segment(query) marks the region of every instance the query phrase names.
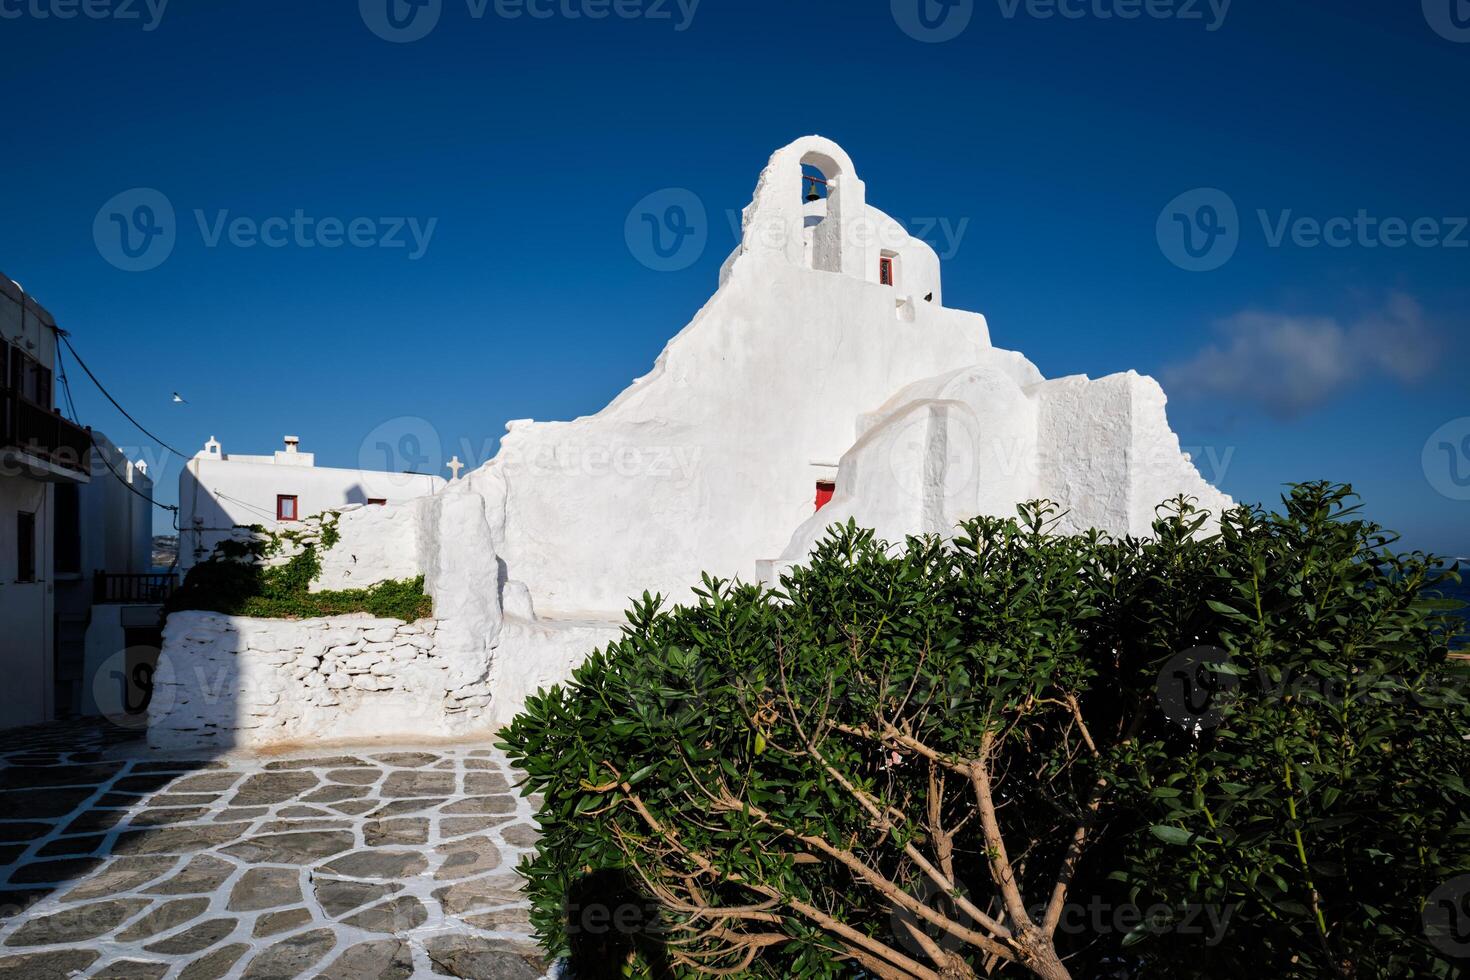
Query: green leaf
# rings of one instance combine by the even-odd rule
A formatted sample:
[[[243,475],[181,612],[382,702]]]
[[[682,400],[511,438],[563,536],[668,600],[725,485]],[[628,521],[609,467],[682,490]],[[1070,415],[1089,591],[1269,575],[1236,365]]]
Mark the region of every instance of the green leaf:
[[[1190,845],[1201,839],[1196,834],[1178,827],[1166,825],[1151,825],[1150,830],[1155,837],[1167,843],[1178,845]]]

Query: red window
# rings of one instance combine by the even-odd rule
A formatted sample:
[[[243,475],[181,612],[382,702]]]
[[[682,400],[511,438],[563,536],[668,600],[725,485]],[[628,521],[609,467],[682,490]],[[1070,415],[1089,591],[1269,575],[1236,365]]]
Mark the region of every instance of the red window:
[[[894,260],[890,257],[882,257],[880,260],[880,284],[888,286],[894,286]]]
[[[817,481],[816,488],[815,509],[819,511],[830,502],[834,495],[835,491],[835,482],[829,481]]]
[[[295,521],[299,519],[298,508],[298,497],[293,495],[277,495],[277,521]]]

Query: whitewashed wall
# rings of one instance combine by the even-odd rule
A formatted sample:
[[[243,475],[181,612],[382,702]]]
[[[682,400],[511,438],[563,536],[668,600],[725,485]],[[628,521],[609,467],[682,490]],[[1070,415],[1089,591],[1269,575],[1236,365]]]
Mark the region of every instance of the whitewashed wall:
[[[0,629],[0,669],[6,682],[0,686],[0,729],[50,720],[53,713],[53,635],[54,601],[52,587],[53,491],[51,485],[31,478],[12,465],[0,470]],[[0,271],[0,337],[52,369],[57,342],[50,313]],[[37,582],[20,584],[17,579],[17,512],[36,514]]]
[[[0,669],[5,680],[0,686],[0,729],[43,722],[50,719],[53,699],[52,654],[53,638],[52,549],[53,526],[52,503],[54,496],[51,485],[21,476],[0,474],[0,627],[4,627],[0,643]],[[36,547],[37,581],[30,583],[17,582],[17,512],[36,514]]]
[[[284,744],[322,738],[456,736],[484,729],[490,690],[485,683],[458,683],[460,673],[437,651],[438,623],[432,620],[404,623],[361,616],[299,621],[265,620],[188,611],[170,616],[165,632],[165,650],[154,678],[154,697],[149,709],[149,743],[156,748],[259,746]]]
[[[97,570],[117,574],[144,574],[152,571],[153,485],[152,478],[103,434],[93,430],[95,445],[91,463],[91,482],[79,488],[79,514],[81,546],[80,570],[85,575]]]
[[[362,589],[386,581],[412,579],[424,573],[420,541],[421,514],[427,498],[400,505],[374,506],[350,505],[340,510],[335,524],[340,539],[331,549],[320,550],[321,573],[311,587],[312,592]]]
[[[276,522],[277,495],[296,495],[300,517],[306,517],[377,499],[399,504],[441,490],[446,481],[436,476],[331,468],[291,462],[291,456],[298,455],[304,461],[313,460],[312,454],[282,454],[272,457],[215,456],[200,455],[188,461],[180,475],[180,572],[186,571],[198,561],[206,559],[220,541],[230,538],[236,525],[259,525],[271,531],[292,529],[297,522]]]
[[[851,519],[893,543],[915,533],[948,535],[960,521],[978,515],[1011,517],[1022,500],[1047,499],[1061,506],[1057,529],[1064,534],[1097,528],[1119,535],[1148,536],[1159,503],[1185,493],[1216,518],[1233,502],[1199,477],[1167,425],[1163,392],[1153,380],[1130,372],[1093,380],[1081,376],[1042,382],[1027,361],[1023,369],[1005,352],[990,352],[980,365],[911,386],[862,422],[864,436],[841,458],[833,501],[798,527],[779,559],[761,564],[761,578],[773,582],[784,568],[801,561],[833,524]]]
[[[158,748],[264,746],[308,740],[383,736],[446,737],[489,733],[495,647],[500,634],[499,565],[486,521],[483,499],[461,487],[405,504],[349,510],[338,519],[339,542],[324,552],[323,586],[361,588],[386,580],[424,576],[434,604],[434,619],[411,624],[354,616],[295,621],[226,616],[201,612],[175,613],[168,618],[149,716],[148,743]]]

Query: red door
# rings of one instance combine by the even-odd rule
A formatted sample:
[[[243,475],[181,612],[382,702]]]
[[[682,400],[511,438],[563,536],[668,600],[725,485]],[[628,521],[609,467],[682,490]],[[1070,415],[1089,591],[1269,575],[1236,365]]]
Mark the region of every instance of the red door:
[[[831,501],[835,491],[835,483],[831,481],[817,481],[816,486],[815,508],[818,512],[828,503]]]

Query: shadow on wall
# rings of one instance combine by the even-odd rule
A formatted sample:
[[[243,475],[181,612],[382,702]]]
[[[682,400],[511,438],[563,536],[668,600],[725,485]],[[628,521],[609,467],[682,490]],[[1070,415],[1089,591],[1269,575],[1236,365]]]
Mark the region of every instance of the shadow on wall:
[[[187,568],[208,558],[217,543],[232,536],[237,523],[211,489],[201,484],[193,471],[186,466],[180,477],[180,504],[186,512],[192,507],[192,519],[189,526],[181,526],[178,547],[181,566]],[[273,522],[275,515],[252,508],[251,522]],[[250,507],[243,501],[236,501],[237,507]]]

